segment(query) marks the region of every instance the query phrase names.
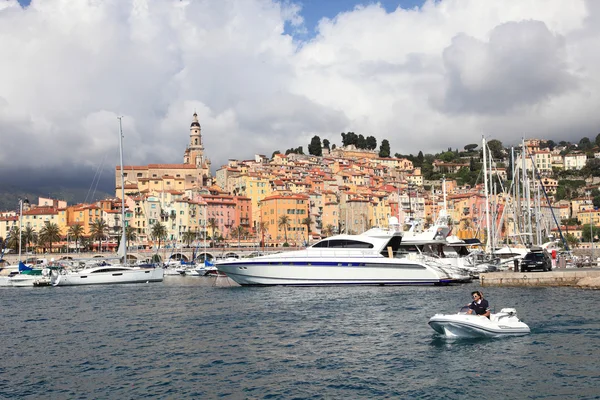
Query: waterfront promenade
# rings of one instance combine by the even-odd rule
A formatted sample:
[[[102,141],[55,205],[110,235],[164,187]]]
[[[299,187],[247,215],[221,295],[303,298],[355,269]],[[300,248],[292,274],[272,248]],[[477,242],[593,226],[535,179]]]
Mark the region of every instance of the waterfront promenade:
[[[212,247],[210,248],[182,248],[176,249],[168,248],[160,249],[159,251],[147,249],[133,250],[128,250],[128,258],[131,262],[144,261],[150,260],[154,254],[159,254],[161,261],[178,260],[191,261],[195,254],[196,258],[203,258],[206,253],[206,258],[211,259],[234,257],[249,257],[261,254],[277,253],[284,251],[297,250],[297,247],[267,247],[263,248],[251,247],[242,247],[238,248],[228,247]],[[117,259],[117,252],[81,252],[79,253],[59,253],[33,254],[22,254],[20,258],[24,261],[34,259],[45,259],[49,261],[53,259],[56,261],[68,259],[87,259],[96,258]],[[4,259],[9,265],[17,263],[19,258],[18,254],[11,253],[4,256]]]

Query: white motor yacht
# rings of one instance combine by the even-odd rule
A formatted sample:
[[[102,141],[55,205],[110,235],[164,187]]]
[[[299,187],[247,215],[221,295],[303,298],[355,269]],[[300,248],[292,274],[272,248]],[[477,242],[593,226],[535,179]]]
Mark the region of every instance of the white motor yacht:
[[[96,266],[76,271],[70,271],[66,269],[53,270],[51,276],[51,285],[56,286],[88,285],[99,284],[113,284],[136,283],[161,282],[164,276],[164,268],[139,268],[120,265],[103,265],[101,266]]]
[[[454,338],[475,338],[525,335],[530,333],[530,327],[518,319],[516,310],[513,308],[503,308],[499,313],[491,314],[489,319],[486,317],[466,313],[467,307],[463,307],[457,314],[435,314],[429,321],[429,325],[438,333],[447,337]]]
[[[291,251],[245,259],[222,260],[215,265],[219,270],[241,285],[292,285],[296,286],[341,285],[434,285],[452,283],[452,277],[440,267],[426,263],[417,257],[408,257],[399,251],[403,233],[395,230],[385,230],[378,228],[373,228],[359,235],[338,235],[326,238],[303,250]]]

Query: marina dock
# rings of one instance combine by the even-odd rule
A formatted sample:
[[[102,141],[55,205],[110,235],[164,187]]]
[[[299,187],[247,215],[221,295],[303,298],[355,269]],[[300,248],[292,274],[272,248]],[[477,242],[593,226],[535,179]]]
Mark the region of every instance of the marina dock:
[[[563,286],[570,287],[576,287],[594,289],[600,289],[600,269],[579,269],[558,269],[546,272],[514,272],[510,271],[486,273],[480,275],[480,282],[482,286],[487,287],[497,286],[528,287],[559,287]]]

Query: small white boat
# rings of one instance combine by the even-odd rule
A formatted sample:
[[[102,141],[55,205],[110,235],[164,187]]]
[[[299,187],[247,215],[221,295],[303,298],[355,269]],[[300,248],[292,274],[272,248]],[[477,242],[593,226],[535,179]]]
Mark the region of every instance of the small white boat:
[[[463,307],[457,314],[435,314],[429,321],[429,325],[438,333],[447,337],[454,338],[475,338],[526,335],[530,333],[530,327],[518,319],[516,310],[513,308],[503,308],[499,313],[491,314],[489,319],[486,317],[466,313],[467,307]]]
[[[92,284],[113,284],[136,283],[163,282],[164,268],[150,268],[146,269],[117,265],[105,265],[103,266],[98,266],[77,271],[69,271],[65,269],[53,271],[50,278],[52,286],[94,285]]]

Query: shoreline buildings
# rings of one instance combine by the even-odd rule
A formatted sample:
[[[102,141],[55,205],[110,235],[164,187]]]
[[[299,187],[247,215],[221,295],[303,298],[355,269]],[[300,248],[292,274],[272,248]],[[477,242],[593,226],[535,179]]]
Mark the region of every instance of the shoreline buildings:
[[[358,149],[351,145],[333,149],[323,148],[323,156],[275,153],[271,158],[258,154],[247,160],[231,159],[211,175],[211,161],[206,157],[199,118],[194,112],[189,133],[189,142],[184,151],[181,164],[150,164],[143,166],[125,166],[126,221],[120,221],[121,167],[115,167],[115,198],[88,204],[67,205],[47,198],[23,212],[23,229],[29,228],[38,232],[48,223],[57,224],[62,239],[56,246],[72,246],[69,233],[74,225],[82,226],[84,237],[90,238],[92,248],[114,249],[123,225],[128,226],[135,236],[134,243],[147,248],[158,242],[156,226],[164,226],[160,240],[180,244],[208,240],[212,243],[226,242],[231,246],[281,246],[285,243],[298,246],[338,233],[359,233],[375,226],[386,227],[392,215],[402,222],[413,218],[431,224],[444,207],[454,224],[452,233],[464,238],[469,237],[485,238],[485,197],[482,184],[459,186],[456,180],[445,180],[446,198],[444,202],[441,180],[424,180],[421,169],[405,158],[379,157],[376,151]],[[529,156],[523,162],[518,154],[514,165],[523,165],[530,175],[534,165],[542,177],[541,183],[553,202],[552,206],[531,200],[530,207],[539,210],[537,224],[543,227],[545,237],[557,229],[551,221],[553,212],[560,219],[576,218],[582,222],[600,223],[600,217],[591,210],[591,198],[574,198],[569,201],[554,202],[553,197],[559,188],[559,180],[550,177],[554,169],[580,171],[586,164],[585,153],[556,148],[552,150],[541,147],[542,141],[532,138],[524,142]],[[490,197],[496,236],[503,241],[513,241],[520,233],[514,216],[516,204],[507,194],[497,192]],[[467,156],[452,162],[434,160],[432,166],[434,173],[452,175],[473,167]],[[6,238],[19,224],[18,215],[13,212],[0,213],[0,237]],[[503,180],[509,179],[508,155],[502,160],[494,160],[494,174]],[[98,221],[104,221],[104,235],[97,233]],[[581,239],[581,230],[570,226],[569,231]],[[472,152],[470,156],[480,162],[478,152]],[[521,198],[516,201],[524,208],[525,199]],[[540,185],[532,182],[532,190]]]

